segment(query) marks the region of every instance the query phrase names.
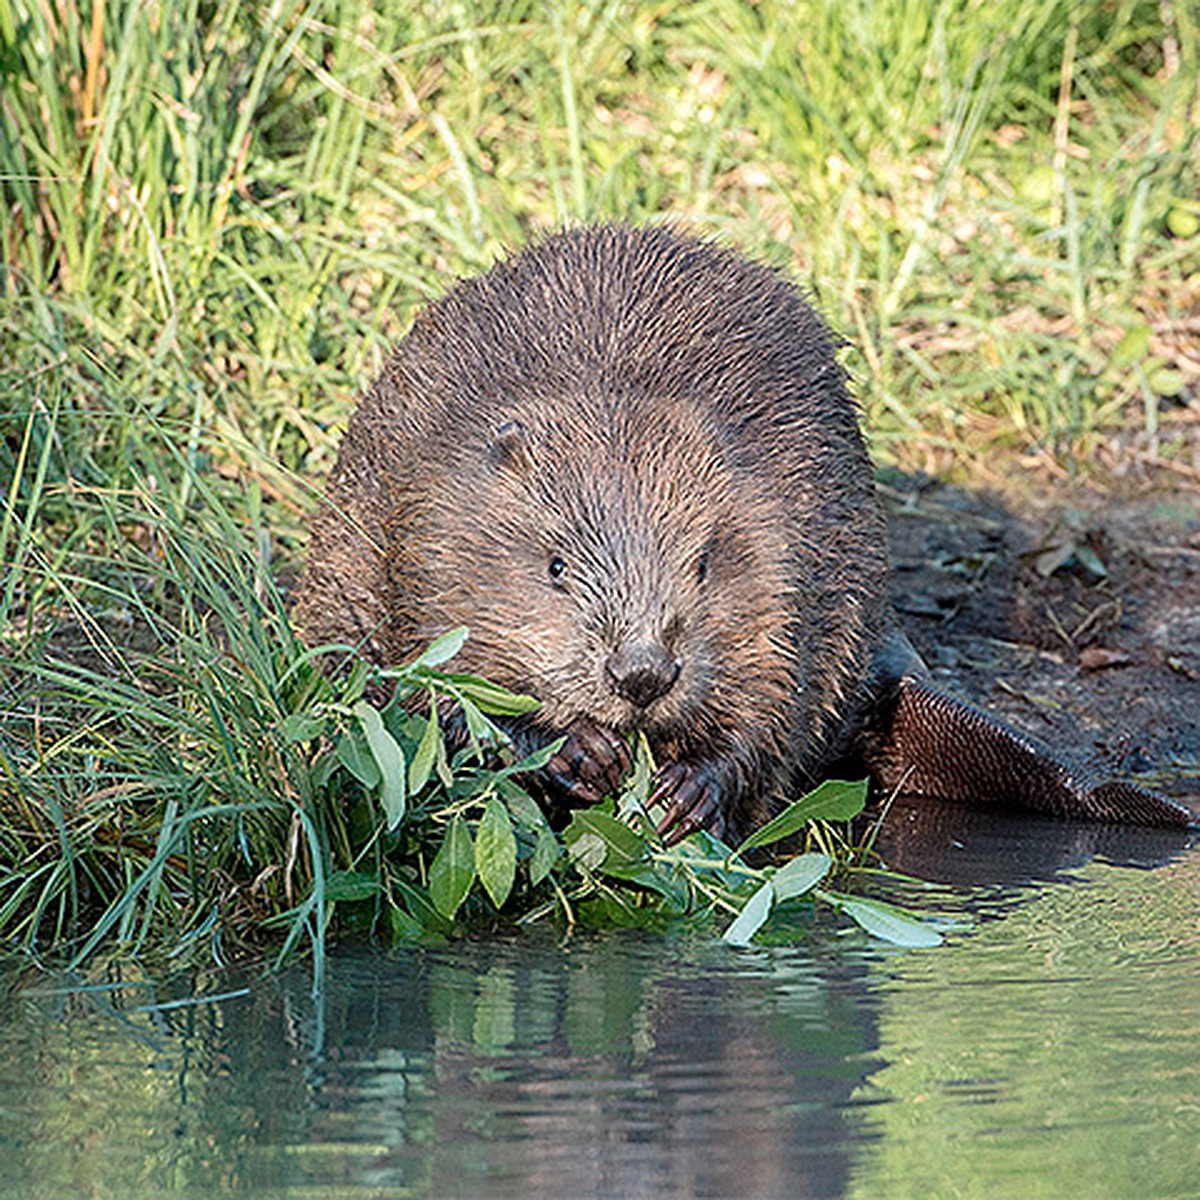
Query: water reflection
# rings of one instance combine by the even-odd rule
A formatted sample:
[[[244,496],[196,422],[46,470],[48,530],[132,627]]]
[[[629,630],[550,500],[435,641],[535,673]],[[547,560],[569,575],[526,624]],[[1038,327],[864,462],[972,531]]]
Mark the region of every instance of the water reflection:
[[[1197,841],[1194,830],[1132,828],[982,810],[952,802],[900,798],[888,810],[875,845],[888,867],[922,880],[974,887],[991,887],[1052,880],[1066,870],[1082,866],[1095,858],[1122,865],[1147,868],[1165,864]]]
[[[489,943],[397,956],[341,955],[331,967],[321,1023],[302,973],[253,983],[239,998],[147,1012],[147,992],[168,1003],[169,988],[120,987],[82,995],[31,994],[10,1002],[4,1021],[4,1092],[21,1098],[2,1118],[9,1195],[54,1194],[54,1188],[118,1192],[130,1179],[205,1195],[228,1191],[275,1194],[345,1181],[374,1194],[490,1195],[842,1195],[854,1156],[871,1137],[853,1090],[875,1066],[875,1010],[861,953],[795,951],[736,952],[706,943],[612,938],[570,944]],[[174,991],[203,991],[208,981],[179,979]]]
[[[1200,1170],[1197,1088],[1200,1068],[1200,858],[1193,851],[1150,873],[1093,863],[1076,871],[1076,882],[1038,888],[1023,905],[1008,905],[1003,920],[982,921],[952,954],[909,956],[898,964],[880,1011],[880,1052],[886,1063],[870,1081],[890,1099],[876,1110],[881,1129],[876,1152],[857,1162],[850,1197],[895,1196],[1195,1197]]]
[[[705,940],[633,936],[476,942],[386,957],[363,950],[334,957],[321,1004],[313,1003],[308,974],[202,973],[161,980],[113,976],[90,992],[64,991],[32,974],[0,1004],[0,1195],[13,1197],[136,1196],[728,1196],[1124,1195],[1191,1196],[1196,1172],[1196,1079],[1200,1077],[1200,855],[1128,842],[1107,849],[1113,859],[1164,860],[1154,871],[1088,861],[1072,834],[1054,848],[1021,849],[1018,828],[1002,825],[987,835],[958,828],[944,840],[944,856],[958,867],[989,844],[1012,869],[1010,885],[956,893],[981,920],[938,950],[897,952],[819,925],[807,947],[735,951]],[[1072,881],[1028,883],[1052,861],[1074,863]]]
[[[414,1184],[419,1170],[434,1194],[557,1195],[772,1194],[774,1180],[789,1179],[806,1195],[841,1195],[847,1177],[854,1111],[842,1107],[865,1070],[874,1027],[870,1005],[845,960],[788,952],[742,956],[707,947],[607,940],[584,943],[562,951],[546,946],[533,964],[527,947],[475,946],[472,962],[437,954],[382,967],[375,960],[344,964],[358,980],[330,1015],[328,1037],[346,1057],[325,1079],[337,1096],[329,1110],[340,1138],[367,1134],[389,1148],[373,1162],[373,1183]],[[419,1044],[420,1062],[408,1057]]]

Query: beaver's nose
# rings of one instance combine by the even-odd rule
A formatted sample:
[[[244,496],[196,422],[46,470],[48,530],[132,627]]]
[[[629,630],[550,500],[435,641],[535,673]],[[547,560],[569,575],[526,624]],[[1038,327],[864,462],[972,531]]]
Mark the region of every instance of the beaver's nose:
[[[611,686],[616,693],[640,708],[645,708],[669,691],[679,676],[682,665],[672,657],[664,647],[655,642],[633,642],[621,646],[610,655],[606,663],[606,670]]]

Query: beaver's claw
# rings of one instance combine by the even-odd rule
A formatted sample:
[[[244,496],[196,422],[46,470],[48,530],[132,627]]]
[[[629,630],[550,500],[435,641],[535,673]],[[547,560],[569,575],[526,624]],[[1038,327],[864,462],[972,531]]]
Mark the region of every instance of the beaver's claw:
[[[629,751],[623,739],[614,731],[588,720],[581,719],[574,722],[568,729],[562,746],[543,769],[542,776],[557,799],[571,807],[578,807],[595,803],[618,790],[623,776],[630,767]]]
[[[679,762],[666,764],[659,772],[654,789],[648,801],[648,808],[660,802],[670,802],[658,825],[658,830],[668,845],[674,845],[695,831],[704,830],[718,838],[724,837],[726,824],[720,803],[720,784],[712,768]]]

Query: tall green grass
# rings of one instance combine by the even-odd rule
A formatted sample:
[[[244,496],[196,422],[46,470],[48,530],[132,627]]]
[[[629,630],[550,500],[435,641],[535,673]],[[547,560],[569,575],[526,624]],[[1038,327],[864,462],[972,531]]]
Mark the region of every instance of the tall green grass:
[[[1145,411],[1147,392],[1169,403],[1195,380],[1175,367],[1171,318],[1195,303],[1197,255],[1197,23],[1193,5],[1121,0],[1084,6],[1051,0],[761,3],[402,5],[279,3],[47,5],[16,0],[3,33],[2,261],[10,389],[44,367],[80,376],[85,397],[100,370],[157,411],[245,439],[266,455],[318,473],[332,453],[328,430],[424,297],[547,225],[605,216],[693,220],[797,270],[863,350],[856,364],[881,437],[954,432],[979,412],[1005,418],[1027,440],[1077,435]],[[1128,332],[1146,349],[1131,365],[1114,350]]]
[[[356,677],[327,684],[289,631],[282,580],[295,571],[310,491],[330,464],[349,405],[424,299],[548,226],[606,217],[692,222],[794,271],[858,347],[850,357],[882,451],[905,460],[918,447],[1053,446],[1085,456],[1113,424],[1134,428],[1153,455],[1181,455],[1178,418],[1198,386],[1187,318],[1200,296],[1200,104],[1195,6],[1124,0],[1085,5],[1017,0],[601,3],[402,5],[285,0],[181,4],[15,0],[0,9],[0,823],[0,937],[85,952],[103,935],[131,946],[218,944],[275,918],[291,940],[322,936],[331,909],[321,872],[339,872],[347,896],[364,861],[383,863],[378,821],[362,830],[336,797],[369,786],[351,770]],[[427,816],[435,836],[377,907],[400,933],[423,926],[418,899],[449,819]]]

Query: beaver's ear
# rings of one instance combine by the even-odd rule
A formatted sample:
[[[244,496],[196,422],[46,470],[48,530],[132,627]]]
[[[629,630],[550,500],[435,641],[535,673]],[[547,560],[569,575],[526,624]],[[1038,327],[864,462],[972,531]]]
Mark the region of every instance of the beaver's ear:
[[[1186,828],[1200,825],[1200,815],[1168,798],[1134,784],[1097,779],[1062,762],[1046,745],[957,699],[939,692],[915,674],[898,679],[893,695],[880,708],[865,738],[864,760],[874,779],[884,790],[990,807],[1028,811],[1063,817],[1160,828]]]
[[[490,460],[496,468],[523,475],[529,473],[533,466],[531,440],[527,427],[518,420],[507,420],[493,430],[488,447]]]

